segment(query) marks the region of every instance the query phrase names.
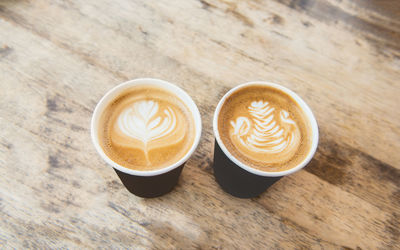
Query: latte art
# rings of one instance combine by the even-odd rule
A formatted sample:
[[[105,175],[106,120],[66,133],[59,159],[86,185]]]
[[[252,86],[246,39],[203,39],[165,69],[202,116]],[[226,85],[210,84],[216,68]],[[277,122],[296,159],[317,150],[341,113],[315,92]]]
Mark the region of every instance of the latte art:
[[[224,101],[218,115],[218,131],[223,144],[232,156],[242,163],[257,169],[268,172],[283,171],[294,167],[302,161],[309,150],[311,146],[309,121],[297,102],[288,94],[274,87],[256,83],[251,85],[240,88],[228,96]]]
[[[99,137],[102,138],[101,145],[108,157],[122,166],[137,170],[148,170],[159,169],[175,163],[187,153],[192,145],[194,140],[194,123],[193,116],[185,103],[172,93],[161,88],[149,86],[139,86],[128,89],[122,93],[104,110],[101,122],[103,126],[99,133]]]
[[[150,164],[147,149],[148,142],[167,136],[176,128],[176,115],[172,109],[168,107],[159,113],[159,106],[157,102],[153,101],[146,101],[142,100],[134,103],[123,111],[118,118],[117,126],[121,131],[123,133],[127,136],[140,141],[143,143],[143,149],[148,164]]]
[[[285,110],[280,110],[279,112],[267,102],[259,101],[253,101],[248,108],[248,117],[241,116],[236,118],[236,121],[232,121],[230,122],[233,128],[231,135],[231,138],[235,145],[239,144],[243,147],[256,153],[283,154],[287,151],[290,152],[298,146],[300,139],[300,132],[296,123],[289,117],[289,113]]]

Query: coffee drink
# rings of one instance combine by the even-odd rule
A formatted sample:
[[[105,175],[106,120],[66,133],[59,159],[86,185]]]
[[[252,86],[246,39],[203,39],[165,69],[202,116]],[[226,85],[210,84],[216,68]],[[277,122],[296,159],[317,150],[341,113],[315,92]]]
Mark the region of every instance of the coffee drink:
[[[244,164],[259,170],[269,172],[275,172],[287,170],[295,167],[303,161],[309,153],[312,143],[311,137],[312,132],[310,122],[298,103],[288,94],[277,88],[271,86],[254,84],[237,90],[227,97],[223,103],[218,116],[218,131],[223,144],[233,157]]]
[[[159,169],[175,163],[188,153],[194,142],[195,136],[195,127],[193,115],[183,101],[173,93],[160,87],[143,85],[132,87],[126,90],[113,100],[105,109],[100,118],[98,133],[100,145],[107,156],[112,160],[120,165],[130,169],[146,171]]]

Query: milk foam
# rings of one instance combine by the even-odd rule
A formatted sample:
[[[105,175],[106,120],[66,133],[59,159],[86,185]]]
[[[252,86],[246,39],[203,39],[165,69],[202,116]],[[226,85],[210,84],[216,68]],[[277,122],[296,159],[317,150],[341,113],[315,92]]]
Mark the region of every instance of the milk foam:
[[[278,172],[290,169],[302,162],[309,152],[312,143],[311,136],[312,131],[307,116],[294,98],[287,93],[273,86],[269,86],[265,84],[257,84],[253,84],[239,88],[228,95],[221,104],[217,118],[217,128],[222,144],[225,148],[236,160],[249,167],[268,172]]]
[[[137,148],[141,149],[145,154],[147,165],[151,164],[148,154],[151,148],[156,148],[160,146],[166,146],[174,144],[183,140],[185,135],[186,131],[182,126],[178,126],[178,122],[183,123],[182,118],[174,111],[174,107],[163,105],[162,109],[156,100],[139,100],[128,105],[122,109],[114,125],[114,130],[120,136],[115,136],[113,142],[126,147]]]
[[[159,108],[157,103],[153,101],[140,101],[135,103],[131,106],[127,108],[122,112],[118,118],[118,126],[121,131],[126,135],[133,138],[141,141],[146,144],[150,141],[159,138],[163,137],[169,134],[176,126],[176,116],[170,107],[164,110],[165,117],[155,116]]]
[[[268,101],[252,101],[250,105],[247,108],[247,116],[240,115],[229,122],[233,128],[230,132],[230,137],[232,142],[239,150],[244,149],[258,154],[263,153],[276,156],[286,158],[286,155],[296,151],[301,139],[300,135],[300,131],[295,121],[291,119],[289,114],[286,110],[273,107]],[[265,156],[261,156],[259,160],[265,160]]]

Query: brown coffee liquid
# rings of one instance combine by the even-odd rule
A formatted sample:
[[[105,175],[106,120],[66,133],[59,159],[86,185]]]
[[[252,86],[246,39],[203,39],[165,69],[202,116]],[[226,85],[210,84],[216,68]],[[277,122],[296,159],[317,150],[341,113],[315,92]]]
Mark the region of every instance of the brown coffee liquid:
[[[294,99],[284,92],[272,87],[261,85],[253,85],[238,90],[228,97],[223,104],[218,117],[218,128],[222,142],[231,154],[240,161],[245,164],[262,171],[275,172],[287,170],[296,166],[303,161],[310,150],[311,146],[311,125],[306,115]]]
[[[100,120],[99,134],[100,144],[107,156],[115,162],[122,166],[136,170],[153,170],[162,168],[175,163],[185,156],[193,144],[195,131],[193,116],[187,106],[176,96],[172,93],[160,88],[149,86],[143,86],[130,88],[124,92],[105,108]]]

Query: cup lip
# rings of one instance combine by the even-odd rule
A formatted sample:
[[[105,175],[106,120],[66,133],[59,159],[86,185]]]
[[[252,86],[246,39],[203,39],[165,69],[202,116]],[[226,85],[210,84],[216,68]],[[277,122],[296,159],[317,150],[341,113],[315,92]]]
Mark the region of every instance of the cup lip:
[[[289,89],[279,84],[266,81],[251,81],[239,85],[229,90],[221,99],[218,104],[214,113],[213,122],[213,128],[215,137],[218,144],[227,157],[237,165],[243,169],[253,174],[261,176],[270,177],[278,177],[288,175],[298,171],[307,165],[313,157],[316,151],[318,145],[319,135],[318,126],[315,117],[310,108],[296,93]],[[269,86],[280,90],[286,93],[292,97],[302,109],[306,114],[308,119],[311,124],[312,136],[312,144],[310,150],[304,160],[295,167],[287,170],[276,172],[261,171],[246,164],[240,161],[229,152],[221,140],[220,135],[218,129],[218,116],[221,109],[226,99],[230,96],[235,92],[245,87],[252,86],[256,86],[258,85]]]
[[[97,104],[94,110],[91,121],[91,136],[92,142],[97,152],[104,161],[114,168],[120,171],[131,175],[140,176],[154,176],[166,173],[184,164],[193,153],[199,144],[202,128],[201,116],[197,106],[191,97],[183,89],[172,83],[160,79],[150,78],[138,78],[124,82],[117,85],[108,91],[100,100]],[[188,152],[178,161],[173,164],[167,166],[160,169],[152,170],[136,170],[125,167],[115,162],[106,155],[99,142],[98,133],[98,125],[101,113],[108,105],[115,98],[124,90],[135,86],[142,86],[140,85],[155,86],[160,87],[174,94],[179,98],[187,105],[193,116],[195,128],[195,137],[192,145]]]

